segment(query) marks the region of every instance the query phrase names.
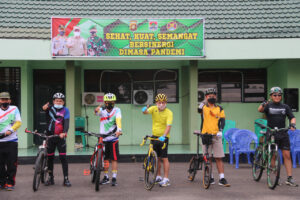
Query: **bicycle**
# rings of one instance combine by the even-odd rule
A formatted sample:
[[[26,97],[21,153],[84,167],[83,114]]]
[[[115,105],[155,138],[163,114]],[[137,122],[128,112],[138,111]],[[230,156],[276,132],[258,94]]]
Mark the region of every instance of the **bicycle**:
[[[150,141],[149,148],[148,153],[144,160],[143,167],[145,169],[144,180],[144,185],[145,189],[150,190],[152,189],[156,181],[157,172],[158,164],[158,159],[156,151],[153,149],[153,145]],[[157,136],[146,135],[143,139],[142,143],[139,145],[142,146],[146,143],[147,139],[149,139],[151,141],[160,141]],[[162,148],[163,150],[166,146],[166,142],[162,142],[164,143]],[[148,178],[150,177],[150,173],[152,173],[153,177],[152,178]]]
[[[110,136],[117,136],[113,133],[105,134],[94,133],[85,131],[83,132],[88,136],[94,136],[98,138],[98,142],[96,144],[94,148],[94,151],[90,159],[90,166],[91,182],[94,183],[95,183],[95,190],[98,191],[99,191],[100,179],[101,171],[103,171],[106,166],[105,165],[104,159],[105,147],[103,140],[103,138]]]
[[[254,180],[258,182],[261,178],[264,169],[268,170],[267,171],[267,179],[268,187],[271,189],[275,189],[275,188],[278,184],[278,183],[280,176],[280,169],[281,165],[280,158],[278,151],[278,147],[276,143],[275,142],[275,134],[276,134],[283,131],[287,131],[289,129],[287,128],[281,128],[279,129],[276,127],[273,129],[262,124],[255,122],[255,123],[263,129],[267,129],[269,131],[264,132],[262,131],[260,132],[264,135],[264,139],[262,143],[260,142],[259,146],[256,149],[253,157],[252,168],[252,175]]]
[[[212,170],[212,166],[211,165],[208,150],[210,144],[211,146],[212,142],[213,135],[209,134],[202,134],[199,130],[195,130],[193,134],[197,135],[197,151],[196,155],[191,158],[189,165],[188,173],[188,178],[190,181],[194,181],[195,176],[197,172],[197,170],[202,170],[204,163],[203,178],[202,182],[204,188],[207,189],[210,187],[210,182]],[[202,142],[203,144],[207,144],[206,147],[206,152],[204,155],[200,156],[199,151],[199,139],[200,135],[202,138]]]
[[[58,135],[52,135],[48,136],[45,134],[39,133],[36,131],[29,131],[26,127],[25,132],[28,133],[32,133],[30,134],[36,135],[40,137],[45,138],[45,140],[43,140],[43,144],[39,146],[39,150],[37,154],[37,157],[35,161],[34,173],[33,182],[33,190],[35,193],[38,189],[40,184],[40,182],[45,183],[46,180],[48,175],[48,164],[47,159],[48,161],[47,149],[48,141],[50,138],[59,137]]]

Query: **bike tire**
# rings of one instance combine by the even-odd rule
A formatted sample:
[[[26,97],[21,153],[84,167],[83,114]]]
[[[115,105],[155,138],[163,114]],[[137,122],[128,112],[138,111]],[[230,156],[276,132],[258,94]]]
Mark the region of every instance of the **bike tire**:
[[[98,191],[100,190],[100,186],[99,188],[100,182],[100,177],[102,168],[103,156],[103,150],[101,149],[99,149],[97,155],[97,164],[95,174],[95,190]]]
[[[197,167],[198,161],[196,157],[197,156],[193,156],[190,161],[189,163],[188,176],[188,180],[190,181],[194,181],[195,175],[196,175],[198,166]]]
[[[152,189],[155,184],[157,174],[158,160],[157,155],[155,151],[152,151],[148,159],[147,163],[145,167],[144,184],[145,189],[150,190]],[[153,176],[153,178],[149,178],[150,176],[150,172]]]
[[[268,156],[267,176],[267,180],[268,186],[270,189],[275,189],[275,188],[278,184],[278,183],[280,176],[280,166],[281,168],[280,157],[278,151],[272,149]],[[275,160],[274,167],[272,167],[272,159],[273,155],[275,157],[274,160]]]
[[[253,154],[252,169],[252,175],[254,180],[258,182],[261,179],[264,168],[263,165],[264,161],[263,163],[262,147],[260,145],[255,151],[254,156]]]
[[[43,162],[45,157],[44,152],[40,151],[38,155],[35,163],[35,167],[33,181],[33,190],[35,193],[38,189],[40,184],[41,178],[41,174]]]
[[[47,158],[47,154],[48,153],[44,152],[44,158],[42,166],[41,175],[41,181],[44,185],[48,177],[48,167]]]
[[[96,172],[95,174],[96,170],[95,170],[97,165],[96,161],[97,163],[96,156],[94,155],[91,163],[90,164],[90,168],[91,178],[91,182],[94,183],[95,183],[96,176]]]
[[[203,186],[206,190],[207,189],[210,187],[211,171],[211,167],[209,163],[205,163],[204,165],[203,176]]]

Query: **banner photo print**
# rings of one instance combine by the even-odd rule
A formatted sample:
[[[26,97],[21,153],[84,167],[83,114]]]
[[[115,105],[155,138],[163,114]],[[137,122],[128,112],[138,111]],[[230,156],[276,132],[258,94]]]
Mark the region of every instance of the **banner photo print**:
[[[51,47],[52,57],[204,57],[204,19],[114,19],[103,19],[81,18],[58,18],[52,17]]]

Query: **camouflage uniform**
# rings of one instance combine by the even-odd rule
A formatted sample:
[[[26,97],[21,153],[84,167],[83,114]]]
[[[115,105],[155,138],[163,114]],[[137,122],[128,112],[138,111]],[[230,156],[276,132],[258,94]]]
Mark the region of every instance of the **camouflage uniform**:
[[[87,41],[87,44],[88,56],[102,56],[105,51],[106,53],[106,49],[107,50],[104,42],[103,39],[97,36],[90,36]]]

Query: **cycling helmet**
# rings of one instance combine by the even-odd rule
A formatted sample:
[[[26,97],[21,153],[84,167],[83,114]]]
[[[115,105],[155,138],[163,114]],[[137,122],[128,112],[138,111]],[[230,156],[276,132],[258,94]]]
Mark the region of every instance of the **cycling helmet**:
[[[215,88],[209,88],[205,90],[205,95],[214,94],[216,95],[216,91]]]
[[[274,93],[278,93],[282,94],[282,89],[279,87],[272,87],[270,90],[270,95],[272,95]]]
[[[104,101],[116,101],[116,97],[115,94],[111,93],[108,93],[104,95]]]
[[[60,93],[56,93],[53,95],[53,99],[63,99],[64,101],[65,97],[64,94]]]
[[[155,101],[158,102],[159,101],[163,101],[167,102],[167,100],[168,100],[166,95],[161,93],[159,94],[157,94],[156,98],[155,96]]]

